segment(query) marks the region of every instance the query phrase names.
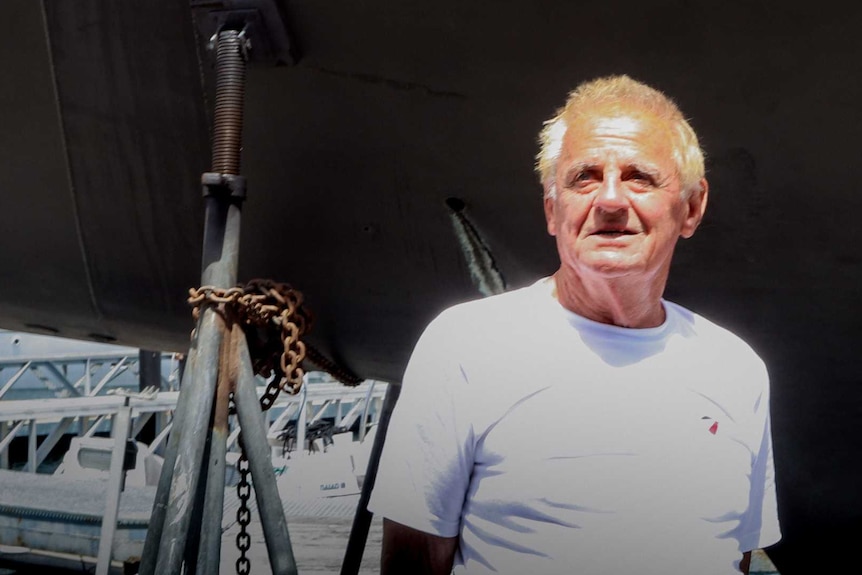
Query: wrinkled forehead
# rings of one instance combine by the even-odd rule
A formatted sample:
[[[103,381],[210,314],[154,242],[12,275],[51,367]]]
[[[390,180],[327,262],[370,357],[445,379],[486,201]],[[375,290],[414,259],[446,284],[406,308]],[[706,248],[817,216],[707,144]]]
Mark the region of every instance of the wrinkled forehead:
[[[564,137],[561,157],[570,159],[574,156],[592,156],[608,154],[621,157],[640,158],[654,163],[675,165],[673,150],[674,149],[673,132],[669,122],[648,110],[634,109],[606,109],[592,110],[567,119],[568,128]]]

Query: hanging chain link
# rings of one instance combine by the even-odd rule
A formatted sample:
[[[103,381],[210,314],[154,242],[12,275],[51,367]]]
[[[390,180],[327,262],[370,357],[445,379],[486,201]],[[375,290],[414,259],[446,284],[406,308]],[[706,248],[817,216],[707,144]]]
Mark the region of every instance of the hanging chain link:
[[[239,525],[239,531],[236,537],[236,544],[240,554],[235,565],[237,575],[250,575],[250,561],[247,556],[252,542],[247,528],[251,520],[251,512],[248,504],[251,492],[251,485],[248,480],[250,473],[250,468],[245,449],[240,438],[241,452],[236,464],[240,477],[237,487],[237,492],[240,503],[235,517]]]

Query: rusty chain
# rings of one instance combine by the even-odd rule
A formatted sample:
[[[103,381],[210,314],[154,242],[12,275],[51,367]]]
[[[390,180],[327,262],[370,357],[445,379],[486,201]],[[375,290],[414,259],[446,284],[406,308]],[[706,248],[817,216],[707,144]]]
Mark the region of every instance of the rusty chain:
[[[190,289],[189,304],[193,306],[193,314],[196,320],[204,303],[211,303],[223,314],[229,309],[231,314],[241,325],[246,335],[255,374],[268,378],[276,374],[260,399],[263,410],[270,409],[281,390],[295,395],[301,388],[304,371],[301,365],[306,357],[341,382],[348,385],[357,385],[362,379],[324,356],[301,340],[302,336],[309,330],[313,321],[313,315],[303,303],[302,293],[286,284],[261,279],[248,282],[245,286],[223,289],[206,286]]]
[[[220,314],[240,324],[246,337],[254,373],[269,378],[274,375],[260,398],[260,404],[263,411],[273,406],[281,390],[297,395],[303,383],[304,370],[301,365],[306,358],[344,384],[354,386],[362,382],[362,378],[328,358],[300,339],[311,327],[313,316],[303,302],[302,294],[287,284],[259,279],[248,282],[245,286],[221,289],[210,286],[190,289],[188,303],[193,306],[193,317],[197,321],[204,305],[209,304]],[[236,561],[237,575],[249,575],[250,561],[247,556],[251,543],[247,528],[251,518],[251,512],[248,504],[250,499],[249,462],[240,437],[240,456],[237,461],[237,469],[241,476],[236,488],[239,501],[236,517],[240,527],[235,541],[241,556]]]
[[[246,336],[254,374],[270,379],[274,374],[260,398],[261,410],[269,410],[282,390],[295,395],[301,390],[304,372],[300,365],[305,356],[306,346],[299,338],[311,327],[312,315],[302,303],[302,294],[288,285],[267,280],[252,280],[244,286],[222,289],[206,286],[189,290],[188,303],[193,306],[193,315],[196,321],[204,304],[209,303],[215,306],[216,311],[239,322]]]

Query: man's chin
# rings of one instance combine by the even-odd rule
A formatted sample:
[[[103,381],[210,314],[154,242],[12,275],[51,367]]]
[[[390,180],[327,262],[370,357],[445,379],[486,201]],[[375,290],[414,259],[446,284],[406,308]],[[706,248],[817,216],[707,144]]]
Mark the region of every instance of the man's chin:
[[[644,271],[644,266],[638,261],[632,261],[632,258],[619,257],[617,253],[614,257],[590,258],[582,263],[582,269],[587,272],[598,277],[612,278],[630,276]]]

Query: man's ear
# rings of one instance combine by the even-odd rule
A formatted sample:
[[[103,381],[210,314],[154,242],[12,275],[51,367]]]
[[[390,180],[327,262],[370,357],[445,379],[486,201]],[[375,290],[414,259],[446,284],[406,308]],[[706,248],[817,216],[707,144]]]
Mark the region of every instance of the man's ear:
[[[552,236],[556,236],[555,209],[555,198],[549,195],[549,186],[545,183],[544,190],[545,194],[543,202],[544,204],[544,209],[548,233]]]
[[[548,226],[548,233],[553,236],[557,235],[557,225],[554,220],[554,210],[555,206],[554,195],[554,184],[546,182],[542,186],[544,189],[545,197],[544,201],[545,207],[545,221]]]
[[[702,178],[699,184],[699,189],[692,191],[686,201],[687,213],[683,223],[680,235],[684,238],[689,238],[693,235],[703,218],[708,201],[708,183],[706,179]]]

